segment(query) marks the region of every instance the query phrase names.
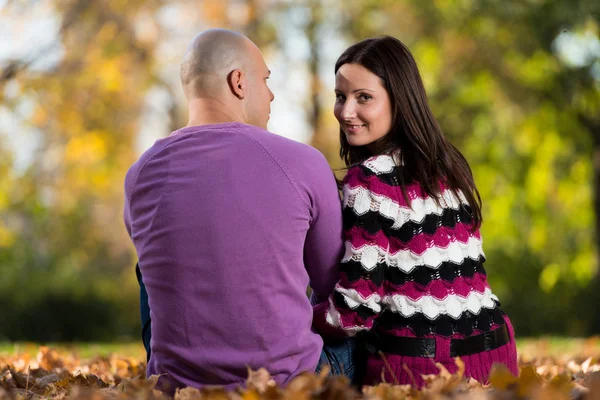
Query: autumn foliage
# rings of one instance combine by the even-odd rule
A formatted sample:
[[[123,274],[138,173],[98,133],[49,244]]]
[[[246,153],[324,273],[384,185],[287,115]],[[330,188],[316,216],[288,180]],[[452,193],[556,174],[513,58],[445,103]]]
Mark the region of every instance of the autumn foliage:
[[[482,385],[463,376],[464,364],[457,358],[458,372],[452,375],[439,364],[440,374],[424,377],[428,384],[423,390],[417,391],[409,385],[395,385],[391,383],[383,383],[376,386],[364,386],[361,391],[351,387],[344,377],[327,377],[327,370],[319,374],[306,373],[297,377],[284,388],[278,387],[265,369],[250,370],[245,386],[233,391],[227,391],[218,387],[211,387],[200,390],[188,387],[175,392],[175,399],[233,399],[237,400],[280,399],[491,399],[600,399],[600,364],[595,357],[575,356],[569,359],[539,356],[529,359],[521,359],[520,377],[514,377],[500,365],[494,366],[489,385]],[[73,354],[61,353],[52,348],[40,347],[36,357],[20,354],[0,357],[0,400],[9,399],[161,399],[169,397],[154,388],[159,377],[145,378],[145,364],[136,359],[113,354],[84,361]]]

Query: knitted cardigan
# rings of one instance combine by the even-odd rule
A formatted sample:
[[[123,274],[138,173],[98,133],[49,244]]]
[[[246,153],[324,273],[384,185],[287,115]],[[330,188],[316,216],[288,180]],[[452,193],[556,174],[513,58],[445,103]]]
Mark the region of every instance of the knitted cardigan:
[[[462,192],[458,199],[447,186],[440,184],[441,195],[438,203],[426,194],[416,181],[405,187],[411,204],[406,203],[397,179],[397,169],[400,164],[399,154],[374,156],[349,170],[343,184],[343,208],[345,251],[342,261],[341,278],[328,302],[315,306],[314,328],[325,335],[339,335],[341,331],[350,337],[366,329],[397,336],[436,338],[436,358],[405,357],[392,354],[373,354],[368,358],[365,383],[374,383],[381,379],[419,386],[425,384],[420,374],[435,374],[439,372],[434,362],[440,362],[451,372],[457,371],[455,361],[449,357],[450,340],[490,331],[504,323],[508,325],[511,342],[495,350],[463,357],[466,367],[465,374],[483,382],[487,381],[490,367],[495,362],[504,363],[516,375],[518,371],[513,331],[508,318],[501,310],[499,301],[490,288],[483,265],[485,260],[480,232],[472,229],[471,210]],[[387,359],[389,366],[385,366],[383,358]]]

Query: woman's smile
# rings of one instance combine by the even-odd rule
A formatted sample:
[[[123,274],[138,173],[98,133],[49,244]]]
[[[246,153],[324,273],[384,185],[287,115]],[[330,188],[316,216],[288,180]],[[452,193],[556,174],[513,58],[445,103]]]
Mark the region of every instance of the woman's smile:
[[[358,133],[363,127],[367,127],[366,126],[365,124],[344,124],[346,132],[352,134]]]

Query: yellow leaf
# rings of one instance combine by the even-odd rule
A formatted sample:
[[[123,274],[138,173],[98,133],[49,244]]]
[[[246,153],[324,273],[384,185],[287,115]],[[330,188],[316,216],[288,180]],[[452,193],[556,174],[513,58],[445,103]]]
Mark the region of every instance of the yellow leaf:
[[[532,396],[532,392],[537,389],[541,387],[543,383],[543,379],[536,373],[535,369],[531,366],[527,366],[522,368],[518,382],[519,384],[517,393],[519,397]]]
[[[244,400],[260,400],[261,398],[260,394],[255,390],[248,390],[243,393],[242,398]]]
[[[518,378],[513,375],[504,364],[494,364],[490,373],[490,384],[494,387],[500,390],[508,390],[511,385],[517,384]]]
[[[571,378],[563,374],[553,377],[549,383],[549,388],[552,388],[556,392],[563,394],[568,394],[571,390],[572,386],[572,382]]]

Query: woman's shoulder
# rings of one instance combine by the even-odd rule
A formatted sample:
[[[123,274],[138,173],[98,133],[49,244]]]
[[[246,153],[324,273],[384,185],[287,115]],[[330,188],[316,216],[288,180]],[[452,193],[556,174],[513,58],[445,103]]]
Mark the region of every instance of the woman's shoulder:
[[[401,155],[397,152],[390,154],[383,154],[370,157],[367,159],[350,167],[346,176],[343,181],[344,191],[344,196],[351,192],[361,191],[365,194],[380,196],[384,196],[397,202],[397,198],[402,196],[398,180],[398,169],[401,164]]]
[[[386,176],[395,175],[397,169],[401,164],[401,157],[399,151],[389,154],[383,154],[372,156],[361,162],[353,165],[348,168],[347,178],[354,177],[365,177],[376,176],[381,177]]]
[[[401,154],[399,150],[397,150],[389,154],[383,154],[377,155],[370,157],[361,163],[362,169],[370,172],[376,175],[380,175],[392,173],[397,168],[401,165]]]

